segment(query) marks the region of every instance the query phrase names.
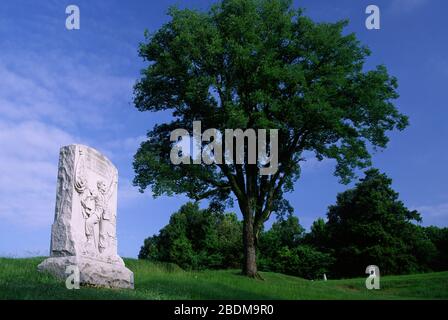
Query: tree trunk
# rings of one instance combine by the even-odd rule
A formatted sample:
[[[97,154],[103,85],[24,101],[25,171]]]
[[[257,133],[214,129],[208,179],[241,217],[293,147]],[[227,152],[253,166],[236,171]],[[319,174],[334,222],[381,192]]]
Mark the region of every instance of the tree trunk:
[[[253,216],[249,214],[244,218],[243,225],[243,235],[244,255],[243,274],[244,274],[250,277],[258,277],[257,267],[256,262],[256,250],[255,235],[253,221]]]

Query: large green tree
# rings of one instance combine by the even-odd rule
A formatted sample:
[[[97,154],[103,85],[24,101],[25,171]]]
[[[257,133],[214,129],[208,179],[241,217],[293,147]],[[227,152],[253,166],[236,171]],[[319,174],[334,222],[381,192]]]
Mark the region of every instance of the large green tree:
[[[333,23],[316,23],[291,6],[291,1],[273,0],[225,0],[213,6],[209,12],[169,9],[171,19],[153,34],[146,33],[146,40],[141,44],[139,53],[148,63],[135,87],[135,105],[141,111],[155,111],[172,110],[173,120],[155,126],[148,134],[148,140],[142,144],[135,156],[134,167],[136,174],[134,182],[143,191],[149,186],[155,196],[166,194],[184,194],[195,200],[209,199],[213,205],[231,205],[236,198],[243,217],[244,273],[252,277],[257,275],[256,248],[258,233],[272,212],[278,212],[289,208],[283,196],[293,188],[306,154],[312,154],[318,159],[331,158],[337,161],[335,174],[347,183],[353,176],[353,169],[370,165],[369,145],[382,148],[389,142],[385,132],[397,128],[401,130],[407,125],[407,118],[398,112],[392,102],[396,97],[397,80],[389,76],[384,65],[367,72],[362,65],[370,52],[353,34],[345,34],[343,30],[348,21]],[[201,121],[203,129],[279,129],[278,170],[272,175],[260,175],[261,164],[190,164],[173,165],[170,160],[171,142],[169,133],[179,128],[191,129],[195,120]]]

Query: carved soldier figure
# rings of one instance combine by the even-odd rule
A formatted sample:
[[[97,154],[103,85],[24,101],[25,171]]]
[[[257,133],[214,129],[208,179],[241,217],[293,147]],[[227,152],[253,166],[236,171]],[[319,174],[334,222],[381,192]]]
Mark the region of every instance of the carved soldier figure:
[[[93,199],[94,206],[94,210],[86,220],[85,232],[87,238],[87,242],[89,245],[93,245],[94,229],[95,224],[99,223],[99,238],[98,249],[101,254],[105,250],[107,245],[106,241],[107,229],[106,231],[104,220],[110,220],[110,213],[108,209],[108,202],[111,196],[113,191],[114,179],[112,179],[110,186],[106,188],[106,184],[101,180],[97,182],[97,191],[90,191],[90,198]]]
[[[94,226],[99,223],[98,250],[101,254],[107,247],[107,242],[106,238],[107,234],[107,229],[104,220],[111,220],[110,211],[108,208],[108,203],[114,191],[114,188],[117,183],[117,176],[112,177],[108,188],[103,180],[98,180],[96,186],[98,190],[91,190],[88,185],[88,182],[84,175],[84,165],[82,157],[84,153],[80,149],[80,167],[78,168],[79,162],[76,166],[75,190],[80,194],[82,209],[82,213],[85,220],[85,233],[87,240],[87,249],[95,248],[94,233]]]

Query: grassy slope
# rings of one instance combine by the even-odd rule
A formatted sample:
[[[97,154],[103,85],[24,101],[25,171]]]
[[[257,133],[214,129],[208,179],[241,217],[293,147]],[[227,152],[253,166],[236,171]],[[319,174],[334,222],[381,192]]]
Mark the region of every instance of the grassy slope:
[[[63,282],[57,281],[47,274],[38,273],[35,268],[44,258],[18,259],[0,258],[0,299],[448,299],[448,272],[401,276],[381,277],[381,290],[367,290],[364,284],[365,278],[343,280],[311,281],[275,273],[262,273],[264,281],[248,279],[238,274],[238,270],[186,272],[179,269],[158,265],[144,261],[129,259],[125,260],[127,266],[134,272],[135,280],[135,290],[124,290],[91,288],[83,287],[79,290],[67,290]]]

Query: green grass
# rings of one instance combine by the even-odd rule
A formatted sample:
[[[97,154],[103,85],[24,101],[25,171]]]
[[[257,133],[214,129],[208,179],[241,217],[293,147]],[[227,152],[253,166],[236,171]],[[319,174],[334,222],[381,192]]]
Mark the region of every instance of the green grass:
[[[311,281],[281,274],[262,272],[264,281],[251,279],[241,276],[238,270],[200,271],[188,272],[169,265],[158,264],[132,259],[125,259],[126,266],[134,272],[135,280],[135,290],[125,290],[83,287],[79,290],[66,290],[64,282],[54,279],[51,275],[37,272],[37,265],[45,258],[32,258],[22,259],[0,258],[0,299],[448,299],[448,272],[421,274],[401,276],[385,276],[381,278],[381,290],[366,290],[365,285],[365,278],[349,279],[345,280]]]

